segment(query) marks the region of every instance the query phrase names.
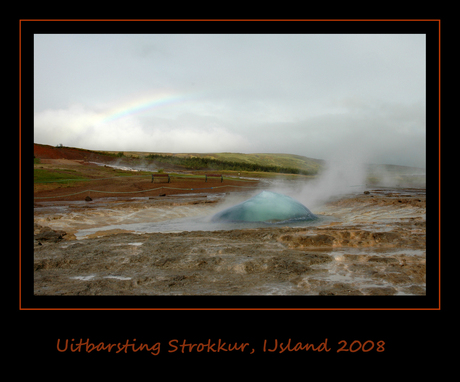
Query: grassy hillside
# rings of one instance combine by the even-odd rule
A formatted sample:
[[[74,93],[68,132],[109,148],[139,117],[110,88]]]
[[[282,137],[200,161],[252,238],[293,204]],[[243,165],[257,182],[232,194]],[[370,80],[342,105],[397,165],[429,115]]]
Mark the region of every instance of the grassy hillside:
[[[264,166],[275,166],[293,168],[297,168],[301,170],[316,172],[321,169],[323,161],[297,155],[287,154],[272,154],[268,153],[254,154],[226,153],[217,153],[213,154],[198,154],[198,156],[216,158],[214,159],[229,161],[243,162],[256,164]]]
[[[178,153],[174,154],[168,153],[124,152],[125,153],[107,152],[111,155],[150,159],[154,161],[178,165],[188,169],[201,170],[213,169],[218,170],[249,171],[273,172],[291,174],[315,175],[322,169],[323,161],[302,156],[289,154],[266,154],[218,153]]]
[[[129,167],[139,167],[160,170],[170,173],[186,171],[201,174],[205,172],[218,172],[222,174],[253,177],[265,177],[282,176],[288,179],[299,176],[314,177],[327,167],[325,161],[291,154],[257,153],[253,154],[233,153],[226,152],[220,153],[160,153],[127,151],[123,152],[113,151],[96,151],[65,147],[56,147],[34,144],[34,163],[42,158],[60,158],[108,163],[115,161]],[[423,183],[425,179],[424,170],[419,168],[403,166],[378,164],[367,164],[367,182],[373,184],[381,183],[382,181],[394,183],[407,182],[411,183],[418,182]],[[55,174],[35,172],[35,183],[63,182],[63,178],[78,181],[78,174]]]

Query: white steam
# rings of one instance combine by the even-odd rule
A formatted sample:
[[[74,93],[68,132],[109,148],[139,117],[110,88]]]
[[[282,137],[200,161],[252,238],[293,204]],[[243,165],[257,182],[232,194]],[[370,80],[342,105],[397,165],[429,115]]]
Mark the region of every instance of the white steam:
[[[361,191],[366,187],[367,169],[367,164],[366,155],[355,152],[346,154],[341,153],[337,153],[335,157],[326,162],[324,168],[316,178],[302,182],[295,182],[292,184],[285,182],[277,183],[271,190],[277,192],[283,193],[292,197],[303,204],[309,209],[317,207],[323,204],[332,198]]]
[[[367,172],[365,162],[357,161],[350,159],[329,161],[324,172],[316,179],[305,184],[302,188],[298,197],[300,202],[313,208],[336,196],[347,194],[361,190],[365,188],[366,178]]]

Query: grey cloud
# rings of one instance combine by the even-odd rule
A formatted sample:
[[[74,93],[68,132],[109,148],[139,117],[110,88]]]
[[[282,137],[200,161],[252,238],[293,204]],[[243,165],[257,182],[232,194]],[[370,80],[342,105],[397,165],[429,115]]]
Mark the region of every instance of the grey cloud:
[[[146,143],[163,136],[162,151],[205,151],[286,152],[324,159],[345,148],[367,154],[376,161],[391,161],[409,165],[424,165],[425,131],[425,35],[288,35],[284,34],[264,35],[180,35],[35,35],[34,95],[35,99],[35,137],[44,143],[88,146],[97,143],[104,149],[129,143],[130,149],[156,150]],[[135,103],[147,94],[156,94],[168,90],[172,95],[185,96],[183,100],[165,107],[151,108],[142,113],[127,116],[109,125],[94,124],[97,114],[128,101]],[[136,142],[134,131],[139,138]]]

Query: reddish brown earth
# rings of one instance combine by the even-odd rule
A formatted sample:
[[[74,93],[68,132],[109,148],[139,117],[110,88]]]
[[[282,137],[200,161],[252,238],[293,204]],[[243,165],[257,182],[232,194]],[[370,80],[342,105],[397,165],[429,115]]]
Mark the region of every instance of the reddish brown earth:
[[[193,172],[163,163],[161,165],[165,172],[181,173],[172,177],[169,184],[166,177],[159,177],[152,182],[150,174],[137,175],[133,172],[128,177],[126,172],[100,166],[92,162],[111,164],[118,163],[119,159],[113,157],[75,148],[58,148],[50,146],[34,144],[34,156],[40,159],[40,164],[35,167],[55,170],[58,169],[76,171],[91,180],[87,181],[77,181],[69,183],[34,184],[34,201],[47,200],[61,201],[66,200],[71,201],[84,200],[88,196],[93,199],[111,197],[150,197],[179,194],[236,192],[237,191],[245,191],[258,185],[258,181],[242,181],[237,179],[233,180],[226,178],[223,183],[219,177],[209,177],[205,183],[204,172],[200,178],[188,178],[178,176],[182,174],[192,174]],[[123,163],[129,165],[130,159],[126,158]]]
[[[75,148],[61,147],[60,148],[47,145],[34,144],[34,157],[42,159],[60,159],[96,161],[107,162],[111,160],[110,157],[85,150]]]
[[[51,197],[57,201],[65,200],[70,201],[83,200],[88,196],[93,199],[111,197],[135,197],[146,196],[150,197],[189,193],[218,193],[243,191],[248,189],[239,186],[256,187],[254,183],[249,184],[244,184],[240,181],[225,180],[223,184],[218,180],[205,182],[200,179],[188,179],[172,178],[171,183],[163,180],[152,183],[150,178],[138,179],[121,178],[113,180],[96,180],[89,182],[81,182],[71,187],[65,187],[34,192],[35,201],[47,200]],[[88,190],[95,190],[86,192]]]

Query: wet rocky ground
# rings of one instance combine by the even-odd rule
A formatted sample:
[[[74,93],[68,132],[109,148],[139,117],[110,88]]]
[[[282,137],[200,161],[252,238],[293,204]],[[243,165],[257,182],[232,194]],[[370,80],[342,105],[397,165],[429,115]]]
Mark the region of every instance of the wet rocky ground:
[[[156,213],[158,225],[172,218],[179,219],[205,215],[224,201],[217,198],[208,198],[204,195],[152,199],[148,201],[114,200],[103,202],[67,204],[63,202],[51,204],[36,204],[34,222],[34,294],[39,295],[301,295],[422,295],[426,293],[426,200],[425,189],[373,189],[336,198],[313,210],[321,218],[316,224],[301,226],[277,226],[215,230],[194,230],[155,232],[141,232],[135,224],[129,230],[130,224],[148,221]]]

